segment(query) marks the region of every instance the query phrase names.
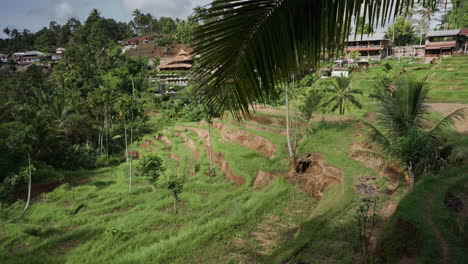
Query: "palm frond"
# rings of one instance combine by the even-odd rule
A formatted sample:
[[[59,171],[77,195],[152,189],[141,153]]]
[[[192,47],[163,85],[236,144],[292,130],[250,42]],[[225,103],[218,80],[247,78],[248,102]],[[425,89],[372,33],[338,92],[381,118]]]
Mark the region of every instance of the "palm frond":
[[[391,142],[389,138],[380,131],[377,127],[365,120],[361,120],[362,124],[367,128],[367,132],[366,135],[368,138],[370,142],[374,142],[379,149],[383,152],[385,153],[389,153],[390,142]]]
[[[206,11],[202,13],[200,19],[209,22],[200,26],[194,34],[195,52],[198,58],[195,73],[199,91],[207,103],[220,110],[230,110],[238,117],[248,115],[248,106],[257,101],[263,101],[273,90],[275,85],[288,83],[292,77],[305,69],[318,65],[322,56],[333,53],[342,48],[341,44],[350,30],[352,19],[363,16],[373,25],[384,24],[399,13],[403,4],[409,6],[412,0],[383,0],[377,1],[345,0],[219,0]]]
[[[433,127],[430,131],[430,134],[434,134],[434,132],[440,131],[440,129],[449,125],[452,125],[455,121],[464,119],[466,114],[468,110],[467,108],[461,108],[459,109],[458,109],[448,115],[441,120],[435,125]]]

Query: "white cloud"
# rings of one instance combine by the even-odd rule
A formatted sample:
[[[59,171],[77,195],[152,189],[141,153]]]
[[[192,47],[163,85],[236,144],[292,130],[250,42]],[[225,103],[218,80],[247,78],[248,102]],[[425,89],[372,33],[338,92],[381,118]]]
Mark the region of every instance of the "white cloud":
[[[44,17],[48,17],[50,19],[55,20],[64,21],[72,17],[76,17],[76,11],[74,7],[69,3],[64,1],[53,1],[48,7],[44,7],[34,8],[28,11],[27,15],[35,15]]]
[[[54,7],[54,16],[59,19],[67,19],[73,17],[75,14],[75,10],[72,5],[66,2],[58,2]]]
[[[156,17],[166,16],[182,18],[186,18],[191,13],[194,6],[194,0],[122,0],[122,3],[125,8],[130,11],[137,9],[141,10],[142,12],[149,13]]]

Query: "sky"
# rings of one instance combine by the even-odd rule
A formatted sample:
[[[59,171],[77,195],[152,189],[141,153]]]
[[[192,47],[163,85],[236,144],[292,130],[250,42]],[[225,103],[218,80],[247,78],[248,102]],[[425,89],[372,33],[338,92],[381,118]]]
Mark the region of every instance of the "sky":
[[[121,22],[127,22],[132,19],[131,15],[134,9],[139,9],[146,13],[150,13],[156,17],[167,16],[184,19],[191,14],[192,10],[195,6],[208,4],[212,0],[93,0],[0,0],[0,31],[3,31],[5,27],[22,29],[26,28],[34,32],[45,26],[48,27],[50,21],[55,21],[60,24],[64,24],[71,17],[77,18],[82,21],[86,19],[91,10],[95,8],[99,10],[104,17],[111,18]],[[1,32],[0,37],[7,37]]]
[[[132,19],[131,15],[134,9],[139,9],[146,13],[150,13],[155,17],[167,16],[184,19],[191,14],[194,7],[199,5],[203,6],[209,4],[212,0],[93,0],[0,0],[0,38],[5,38],[6,36],[2,31],[6,27],[22,30],[26,28],[33,32],[37,31],[44,27],[48,27],[50,21],[55,21],[60,24],[64,24],[69,18],[73,17],[82,21],[86,19],[91,10],[95,8],[99,10],[104,17],[111,18],[121,22],[127,22]],[[435,26],[436,22],[434,18],[431,29]],[[439,18],[440,14],[434,17]],[[378,31],[382,31],[381,27]]]

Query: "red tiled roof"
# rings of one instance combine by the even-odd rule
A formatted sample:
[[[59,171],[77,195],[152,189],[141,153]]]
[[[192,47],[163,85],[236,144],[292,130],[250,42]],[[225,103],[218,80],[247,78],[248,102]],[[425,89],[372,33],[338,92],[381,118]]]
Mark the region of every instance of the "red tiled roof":
[[[468,28],[465,28],[461,29],[459,33],[460,35],[464,35],[467,36],[468,34]]]

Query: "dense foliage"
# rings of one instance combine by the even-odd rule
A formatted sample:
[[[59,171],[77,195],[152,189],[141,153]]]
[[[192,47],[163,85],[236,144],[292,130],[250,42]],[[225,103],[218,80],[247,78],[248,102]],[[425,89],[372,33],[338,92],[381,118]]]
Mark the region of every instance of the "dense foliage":
[[[65,30],[73,41],[66,42],[66,49],[63,60],[52,65],[52,69],[33,64],[24,71],[15,73],[4,69],[0,75],[0,103],[1,107],[0,134],[5,135],[0,144],[2,151],[0,162],[2,173],[1,183],[10,187],[19,183],[18,176],[26,165],[28,152],[35,163],[42,162],[60,168],[72,170],[93,168],[112,164],[121,160],[125,146],[124,135],[127,129],[132,126],[135,141],[151,128],[143,111],[148,85],[148,74],[147,63],[143,58],[132,59],[124,55],[116,45],[116,41],[124,36],[113,21],[102,17],[97,11],[93,10],[82,26],[76,21],[76,30]],[[43,45],[50,47],[65,44],[60,40]],[[59,36],[63,27],[57,26],[55,31]],[[36,34],[44,34],[45,30]]]

